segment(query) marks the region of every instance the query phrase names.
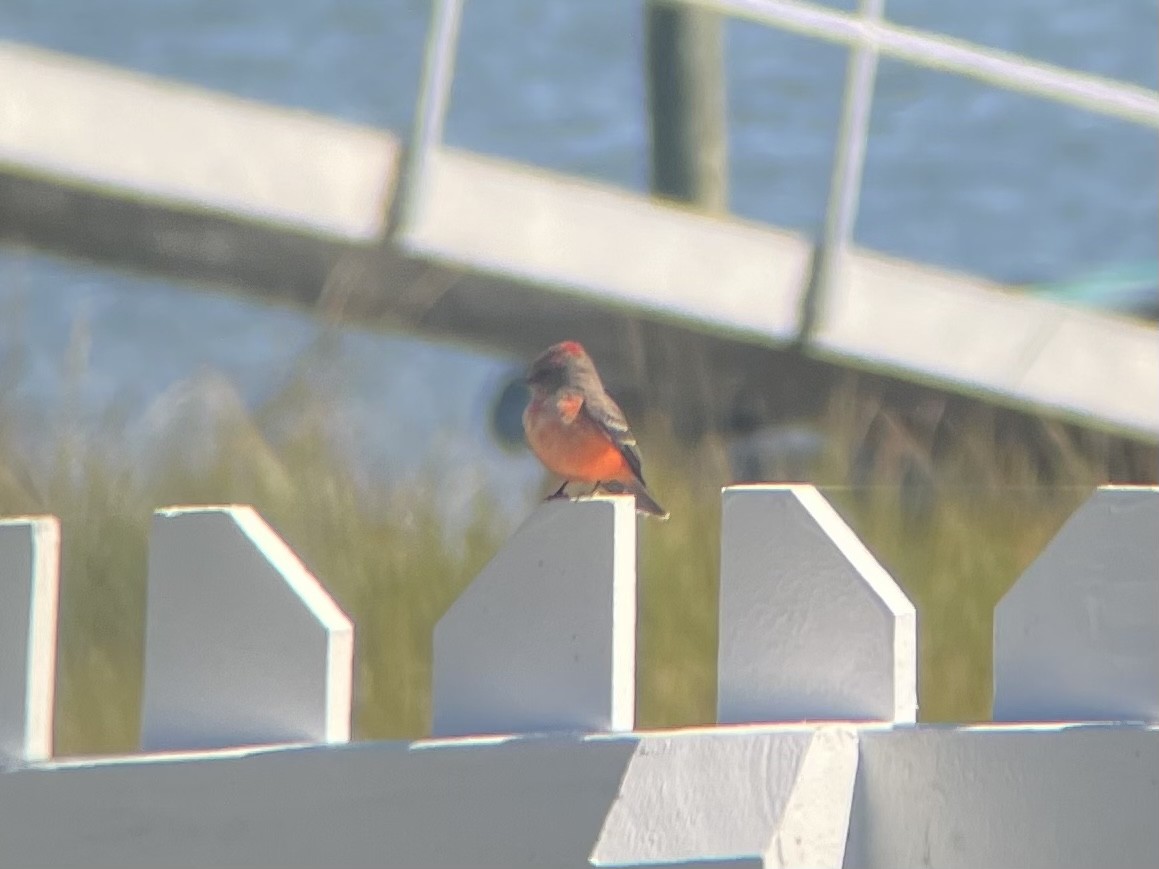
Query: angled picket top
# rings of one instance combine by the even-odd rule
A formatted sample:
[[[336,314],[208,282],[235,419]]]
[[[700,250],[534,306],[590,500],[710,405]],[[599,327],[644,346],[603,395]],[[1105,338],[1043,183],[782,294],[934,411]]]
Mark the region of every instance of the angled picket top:
[[[813,486],[754,485],[725,488],[722,501],[717,725],[669,731],[635,732],[636,515],[627,496],[547,503],[537,508],[444,616],[433,634],[432,739],[349,744],[354,631],[349,620],[261,516],[246,506],[179,507],[157,512],[150,539],[141,754],[106,758],[53,758],[51,744],[59,535],[54,517],[18,517],[0,522],[0,864],[17,866],[681,866],[685,867],[1090,866],[1113,854],[1118,865],[1154,865],[1159,855],[1159,573],[1154,531],[1159,525],[1159,488],[1101,487],[1074,515],[996,608],[994,724],[958,727],[917,725],[916,610],[890,576]]]
[[[773,487],[760,485],[730,487],[723,496],[717,721],[721,723],[816,719],[915,722],[917,713],[916,618],[914,606],[827,501],[811,486]]]
[[[1104,486],[1072,516],[996,608],[994,638],[994,685],[993,716],[995,721],[1060,720],[1159,721],[1159,498],[1155,489]]]
[[[349,741],[352,687],[353,631],[350,621],[289,548],[249,506],[174,508],[156,512],[150,537],[146,625],[146,649],[140,746],[146,750],[197,749],[277,742],[332,743]]]

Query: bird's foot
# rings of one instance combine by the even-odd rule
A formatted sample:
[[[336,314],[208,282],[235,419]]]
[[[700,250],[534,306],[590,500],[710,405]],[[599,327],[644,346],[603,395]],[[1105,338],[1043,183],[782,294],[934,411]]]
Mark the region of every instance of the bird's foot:
[[[590,490],[584,495],[578,496],[583,499],[591,499],[602,493],[608,492],[608,486],[615,484],[610,484],[603,481],[596,481]]]
[[[564,481],[557,491],[551,495],[548,496],[543,500],[548,501],[563,499],[570,499],[566,492],[566,488],[570,481]]]

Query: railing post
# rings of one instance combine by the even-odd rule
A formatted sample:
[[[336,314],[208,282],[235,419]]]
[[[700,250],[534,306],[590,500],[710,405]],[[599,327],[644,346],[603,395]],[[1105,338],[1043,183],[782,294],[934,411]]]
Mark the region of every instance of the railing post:
[[[689,203],[705,213],[725,213],[728,209],[727,103],[724,58],[724,20],[715,12],[657,0],[645,0],[646,67],[651,137],[651,191],[653,195]]]
[[[415,223],[426,185],[432,154],[442,143],[444,127],[452,90],[460,24],[464,0],[432,0],[431,21],[427,35],[414,119],[399,178],[399,188],[394,201],[394,217],[390,222],[390,232],[403,234]]]
[[[854,231],[857,219],[878,60],[876,43],[863,30],[860,41],[854,43],[849,52],[841,117],[835,149],[822,235],[819,241],[813,276],[805,298],[800,340],[807,342],[824,302],[824,298],[837,274]],[[880,23],[884,14],[885,0],[860,0],[859,17],[867,26]]]

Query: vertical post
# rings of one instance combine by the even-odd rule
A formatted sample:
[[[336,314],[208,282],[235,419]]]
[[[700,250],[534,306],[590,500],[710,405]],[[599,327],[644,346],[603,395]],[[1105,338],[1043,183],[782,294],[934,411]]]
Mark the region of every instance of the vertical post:
[[[717,13],[653,0],[647,0],[645,16],[647,78],[651,131],[651,189],[654,195],[691,203],[707,213],[727,211],[727,124],[724,61],[724,22]]]
[[[817,319],[821,296],[829,287],[852,236],[857,218],[878,59],[877,45],[864,30],[880,23],[884,16],[885,0],[859,0],[859,16],[863,25],[863,39],[851,49],[848,61],[841,119],[836,143],[824,224],[815,262],[813,278],[805,298],[801,329],[802,340],[807,339]]]
[[[395,218],[391,222],[391,232],[402,231],[413,223],[428,169],[430,153],[441,144],[454,75],[459,29],[464,0],[433,0],[414,119],[400,180],[400,189],[394,200]]]

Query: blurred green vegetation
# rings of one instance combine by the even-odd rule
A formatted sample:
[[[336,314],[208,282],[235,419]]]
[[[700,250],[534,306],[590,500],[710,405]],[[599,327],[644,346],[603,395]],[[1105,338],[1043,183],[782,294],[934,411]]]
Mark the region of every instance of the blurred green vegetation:
[[[45,512],[61,517],[63,544],[55,750],[62,755],[133,750],[136,740],[141,672],[147,527],[152,509],[171,504],[245,503],[254,505],[323,581],[356,624],[356,738],[364,739],[420,737],[429,727],[430,636],[437,618],[510,533],[491,493],[477,494],[467,525],[448,526],[439,493],[456,484],[447,470],[404,480],[363,481],[351,470],[330,429],[329,391],[318,355],[309,354],[279,393],[247,412],[229,385],[212,376],[178,387],[152,410],[155,437],[145,450],[131,434],[132,422],[112,411],[86,416],[65,401],[37,423],[53,430],[28,433],[29,408],[13,389],[13,377],[0,377],[0,516]],[[809,473],[918,605],[922,720],[984,720],[990,712],[990,615],[997,600],[1103,475],[1098,465],[1067,452],[1062,478],[1045,487],[1027,450],[1001,441],[989,420],[976,419],[938,456],[853,382],[834,401],[822,427],[829,435],[826,450]],[[710,722],[714,714],[719,487],[730,480],[725,445],[710,438],[694,448],[678,445],[661,420],[643,420],[638,427],[652,487],[673,515],[669,523],[642,522],[638,660],[638,727],[658,727]],[[915,467],[926,474],[925,500],[915,508],[906,480]],[[877,431],[872,462],[855,464],[871,430]],[[12,374],[19,361],[10,357],[2,370]]]

